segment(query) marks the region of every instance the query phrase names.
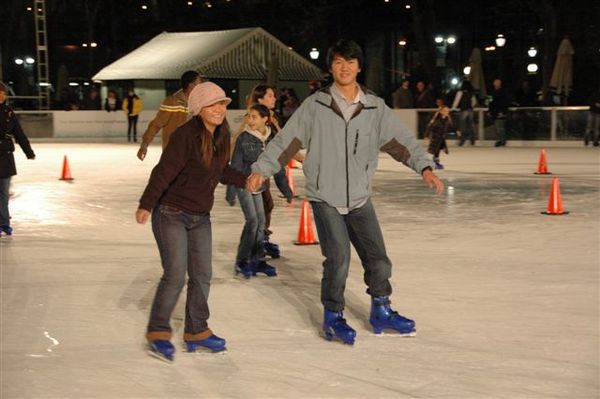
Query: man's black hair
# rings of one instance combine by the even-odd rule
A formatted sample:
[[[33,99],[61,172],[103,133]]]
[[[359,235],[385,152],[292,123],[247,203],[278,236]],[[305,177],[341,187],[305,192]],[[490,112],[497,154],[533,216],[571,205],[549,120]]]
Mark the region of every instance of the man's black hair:
[[[184,90],[188,87],[190,83],[191,83],[197,79],[199,75],[199,73],[195,71],[185,71],[181,77],[181,88]]]
[[[360,68],[362,68],[364,59],[363,53],[361,48],[355,41],[349,40],[341,39],[333,45],[328,49],[327,58],[327,63],[328,69],[331,69],[332,63],[335,56],[340,56],[346,60],[357,59]]]

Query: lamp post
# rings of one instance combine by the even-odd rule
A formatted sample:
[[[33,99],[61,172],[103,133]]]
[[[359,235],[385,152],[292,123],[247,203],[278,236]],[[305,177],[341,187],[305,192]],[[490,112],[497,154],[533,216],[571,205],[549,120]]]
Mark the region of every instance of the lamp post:
[[[22,77],[18,81],[22,87],[18,90],[24,94],[28,95],[32,93],[32,89],[35,85],[35,79],[33,73],[33,66],[35,63],[35,59],[30,56],[21,56],[14,59],[15,64],[24,68],[20,69],[19,67],[19,76]]]
[[[503,57],[504,53],[503,49],[507,42],[507,41],[506,37],[502,34],[498,34],[495,40],[496,46],[498,50],[499,58],[499,72],[500,78],[503,78],[502,74],[503,70]]]

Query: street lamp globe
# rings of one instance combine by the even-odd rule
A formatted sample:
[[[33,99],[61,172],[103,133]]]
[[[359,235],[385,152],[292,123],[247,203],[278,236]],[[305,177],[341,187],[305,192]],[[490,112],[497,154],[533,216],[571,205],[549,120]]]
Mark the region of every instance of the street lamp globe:
[[[503,34],[498,34],[497,38],[495,40],[496,46],[499,47],[504,47],[506,43],[506,39]]]
[[[319,52],[316,48],[312,48],[312,49],[309,54],[311,59],[315,60],[318,59],[320,53]]]
[[[31,57],[26,57],[25,62],[28,64],[34,64],[35,62],[35,60]]]
[[[436,36],[434,39],[435,43],[439,44],[443,42],[444,40],[445,39],[441,36]]]
[[[14,62],[16,63],[14,64],[21,65],[24,63],[24,60],[20,58],[15,58]]]
[[[531,63],[527,65],[527,71],[532,74],[537,72],[538,70],[538,65],[534,63]]]
[[[452,45],[453,44],[456,42],[456,37],[452,36],[449,36],[446,40],[448,44]]]
[[[529,57],[533,58],[534,57],[537,55],[537,49],[535,47],[531,47],[528,51],[528,53]]]
[[[469,74],[470,76],[471,68],[470,66],[469,66],[465,66],[463,70],[464,75],[468,76]]]

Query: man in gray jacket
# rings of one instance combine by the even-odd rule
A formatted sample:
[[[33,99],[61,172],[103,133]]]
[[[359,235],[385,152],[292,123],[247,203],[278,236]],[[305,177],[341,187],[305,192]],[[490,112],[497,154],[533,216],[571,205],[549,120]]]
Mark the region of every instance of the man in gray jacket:
[[[359,86],[356,79],[363,63],[363,54],[359,45],[352,41],[340,40],[328,50],[328,66],[334,80],[333,84],[311,95],[292,116],[283,129],[271,142],[252,168],[253,173],[249,178],[249,190],[257,190],[265,179],[280,170],[299,149],[306,148],[306,156],[302,167],[306,178],[306,194],[312,206],[322,251],[325,257],[321,291],[321,301],[324,307],[323,333],[328,340],[336,338],[353,345],[356,333],[343,318],[345,284],[349,267],[351,241],[360,257],[364,268],[364,279],[372,299],[370,322],[375,333],[380,334],[384,329],[403,334],[415,334],[415,322],[400,315],[390,308],[389,296],[392,290],[389,280],[391,273],[391,263],[386,253],[383,237],[370,197],[372,178],[377,166],[379,151],[385,151],[395,159],[421,174],[424,182],[440,194],[444,188],[442,181],[432,172],[432,165],[421,145],[379,97]]]

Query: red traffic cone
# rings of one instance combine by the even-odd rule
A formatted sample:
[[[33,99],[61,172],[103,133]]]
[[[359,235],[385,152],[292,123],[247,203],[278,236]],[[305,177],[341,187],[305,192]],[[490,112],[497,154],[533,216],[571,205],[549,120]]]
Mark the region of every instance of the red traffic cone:
[[[298,196],[296,194],[293,176],[292,175],[291,169],[292,168],[288,167],[286,169],[286,176],[288,180],[288,183],[292,193],[292,196],[294,197]]]
[[[303,200],[300,218],[300,222],[298,236],[298,240],[293,244],[298,245],[313,245],[320,244],[315,239],[311,219],[310,209],[308,200],[306,198]]]
[[[75,179],[71,176],[71,174],[67,158],[65,154],[63,161],[62,173],[60,178],[59,180],[71,181]]]
[[[547,211],[540,213],[548,215],[559,215],[568,214],[569,212],[564,211],[563,208],[560,191],[559,185],[559,181],[558,177],[554,177],[552,181],[551,190]]]
[[[294,169],[298,167],[297,166],[294,159],[293,158],[289,160],[288,164],[288,168]]]
[[[551,174],[548,170],[547,165],[545,151],[545,149],[541,149],[540,155],[538,163],[538,170],[533,174]]]

